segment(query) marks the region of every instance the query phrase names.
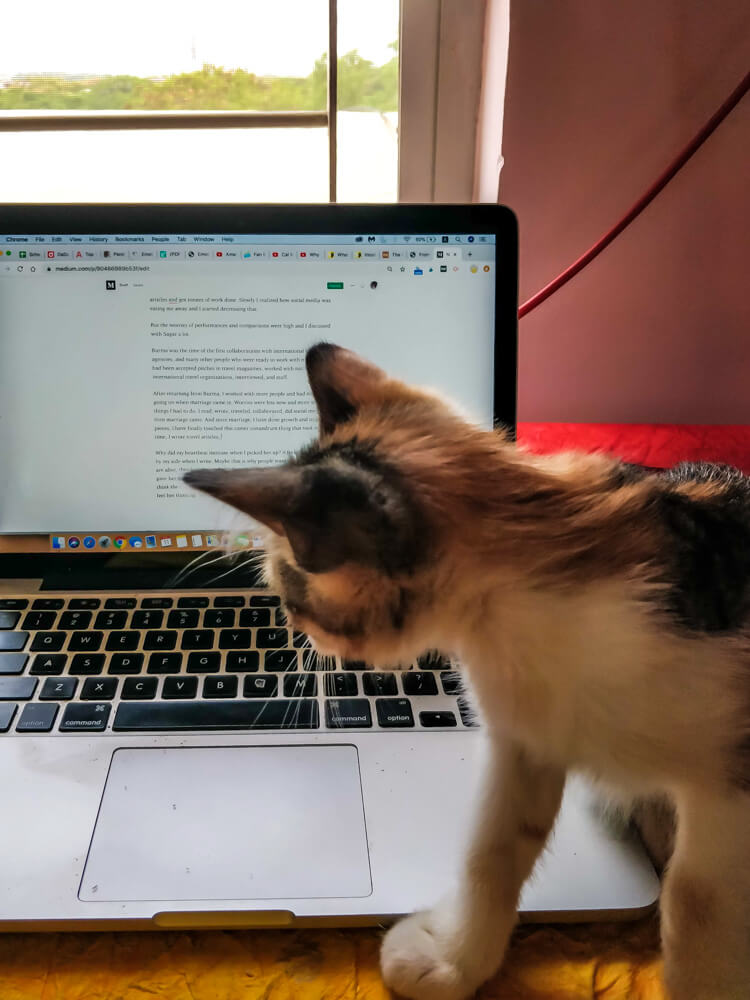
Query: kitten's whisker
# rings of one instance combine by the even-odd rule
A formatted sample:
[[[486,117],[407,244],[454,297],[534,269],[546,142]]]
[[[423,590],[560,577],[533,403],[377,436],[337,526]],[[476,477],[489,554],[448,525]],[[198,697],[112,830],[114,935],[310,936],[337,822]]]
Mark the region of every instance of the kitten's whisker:
[[[207,557],[216,554],[209,550],[198,554],[187,564],[174,574],[166,584],[167,589],[172,589],[176,587],[193,572],[202,566]],[[223,553],[216,557],[221,558]],[[209,564],[216,560],[212,560]]]
[[[238,572],[241,568],[233,564],[229,569],[222,573],[217,576],[213,577],[210,581],[207,581],[206,586],[209,587],[214,586],[218,580],[220,580],[234,572]]]

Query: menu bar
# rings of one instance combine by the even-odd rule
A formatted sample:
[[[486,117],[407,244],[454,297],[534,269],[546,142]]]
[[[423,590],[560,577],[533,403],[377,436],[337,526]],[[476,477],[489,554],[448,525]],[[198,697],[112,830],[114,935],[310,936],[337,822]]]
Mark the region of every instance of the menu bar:
[[[10,246],[98,244],[109,245],[125,244],[154,245],[183,244],[238,245],[251,244],[284,246],[301,244],[318,245],[361,244],[365,246],[400,245],[465,244],[496,244],[495,234],[402,234],[398,235],[336,234],[191,234],[68,234],[28,235],[0,234],[0,245]]]

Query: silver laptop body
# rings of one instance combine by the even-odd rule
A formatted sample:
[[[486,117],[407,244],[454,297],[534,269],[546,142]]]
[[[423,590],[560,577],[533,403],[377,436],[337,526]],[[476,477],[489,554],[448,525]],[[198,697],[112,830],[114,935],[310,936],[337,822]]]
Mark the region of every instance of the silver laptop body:
[[[452,662],[433,654],[401,674],[341,662],[324,671],[257,579],[254,529],[208,498],[196,498],[178,484],[181,472],[203,465],[271,464],[315,436],[315,415],[301,365],[305,347],[323,338],[351,347],[409,381],[438,388],[483,424],[513,423],[515,413],[517,256],[514,218],[498,206],[202,206],[5,206],[0,211],[0,767],[2,777],[4,890],[0,896],[0,929],[206,927],[376,924],[435,902],[455,881],[481,775],[484,741]],[[659,885],[639,843],[604,826],[586,784],[571,780],[549,847],[521,895],[526,920],[636,917],[654,905]],[[237,556],[223,555],[227,538]]]

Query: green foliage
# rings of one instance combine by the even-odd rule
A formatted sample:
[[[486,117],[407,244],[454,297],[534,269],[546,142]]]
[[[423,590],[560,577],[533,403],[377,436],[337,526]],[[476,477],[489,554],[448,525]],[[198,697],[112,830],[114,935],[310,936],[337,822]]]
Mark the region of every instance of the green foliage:
[[[327,58],[323,54],[307,77],[261,77],[241,69],[229,70],[205,64],[201,70],[169,76],[163,79],[143,78],[125,75],[88,78],[39,74],[17,77],[0,88],[0,110],[255,110],[260,111],[325,110],[327,98]],[[394,57],[379,68],[353,50],[338,59],[339,108],[344,109],[366,108],[394,112],[398,106],[398,65],[397,44],[393,43]]]

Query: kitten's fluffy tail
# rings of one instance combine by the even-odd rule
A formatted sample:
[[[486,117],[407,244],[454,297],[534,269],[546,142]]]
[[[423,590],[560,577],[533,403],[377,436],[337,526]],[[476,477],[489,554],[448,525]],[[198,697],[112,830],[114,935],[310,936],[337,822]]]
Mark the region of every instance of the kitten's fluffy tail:
[[[602,817],[613,832],[624,834],[630,827],[635,827],[658,874],[662,875],[674,850],[677,820],[675,808],[667,795],[655,795],[651,797],[637,798],[628,803],[624,803],[602,798],[599,803]]]

